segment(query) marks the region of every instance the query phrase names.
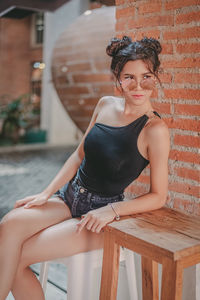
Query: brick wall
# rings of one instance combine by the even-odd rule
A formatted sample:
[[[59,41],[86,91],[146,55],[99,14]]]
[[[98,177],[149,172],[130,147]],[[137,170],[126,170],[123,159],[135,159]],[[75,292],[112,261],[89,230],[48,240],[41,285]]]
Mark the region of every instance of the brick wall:
[[[83,14],[65,29],[56,42],[53,52],[52,59],[52,78],[58,95],[63,105],[76,125],[84,132],[88,126],[94,108],[99,99],[103,96],[108,95],[113,95],[114,89],[113,78],[109,70],[110,64],[110,57],[106,54],[105,49],[110,39],[115,33],[115,8],[111,7],[101,7],[103,8],[94,9],[90,15]]]
[[[163,87],[159,89],[157,94],[152,99],[154,107],[160,114],[170,128],[171,138],[171,149],[169,163],[169,192],[167,205],[192,214],[200,216],[199,190],[198,185],[199,176],[198,165],[199,160],[198,151],[199,143],[198,134],[199,124],[197,119],[200,112],[198,101],[200,97],[200,92],[197,87],[200,80],[199,68],[200,66],[200,42],[199,44],[200,30],[197,24],[200,20],[200,1],[196,0],[142,0],[138,1],[130,0],[116,0],[116,32],[119,37],[125,34],[130,36],[134,39],[140,39],[144,36],[158,38],[164,48],[161,57],[163,72],[160,77],[162,82]],[[133,195],[138,195],[148,190],[148,180],[149,168],[140,177],[134,185],[132,184],[127,190],[127,194]]]
[[[30,43],[31,33],[31,17],[27,17],[23,19],[17,19],[1,18],[0,21],[0,88],[0,96],[7,95],[8,102],[9,101],[21,95],[30,92],[31,63],[34,61],[41,60],[42,58],[42,47],[32,48]]]

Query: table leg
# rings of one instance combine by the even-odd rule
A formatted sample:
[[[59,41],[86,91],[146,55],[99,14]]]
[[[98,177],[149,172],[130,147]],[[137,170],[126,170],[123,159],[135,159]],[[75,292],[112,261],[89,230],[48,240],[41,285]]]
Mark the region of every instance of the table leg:
[[[116,300],[117,292],[118,276],[119,268],[120,250],[120,246],[114,242],[116,241],[110,232],[106,231],[104,233],[104,250],[103,259],[102,274],[101,281],[100,300]]]
[[[158,263],[146,257],[142,256],[141,258],[142,260],[142,286],[143,300],[147,300],[145,299],[152,300],[159,300],[159,293],[158,274]]]
[[[183,269],[180,261],[175,261],[165,258],[162,264],[162,283],[161,296],[161,300],[182,300],[182,291],[183,273]]]

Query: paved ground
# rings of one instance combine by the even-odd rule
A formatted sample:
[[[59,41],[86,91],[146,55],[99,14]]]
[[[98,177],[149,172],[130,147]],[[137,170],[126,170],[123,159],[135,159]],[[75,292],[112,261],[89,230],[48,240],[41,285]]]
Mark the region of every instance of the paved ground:
[[[65,161],[73,150],[72,146],[71,148],[59,148],[47,149],[31,151],[7,153],[0,153],[0,218],[9,210],[11,209],[17,199],[23,198],[25,196],[42,191],[54,177]]]
[[[6,153],[0,153],[0,218],[12,208],[16,200],[35,193],[42,191],[54,177],[74,149],[73,147],[57,148],[29,151],[25,151]],[[66,300],[66,293],[62,291],[62,289],[66,290],[66,283],[67,279],[66,270],[64,266],[56,264],[52,264],[49,273],[49,279],[62,288],[60,289],[49,283],[47,289],[46,300]],[[38,264],[32,267],[37,271],[40,269]],[[10,294],[7,300],[14,299]]]

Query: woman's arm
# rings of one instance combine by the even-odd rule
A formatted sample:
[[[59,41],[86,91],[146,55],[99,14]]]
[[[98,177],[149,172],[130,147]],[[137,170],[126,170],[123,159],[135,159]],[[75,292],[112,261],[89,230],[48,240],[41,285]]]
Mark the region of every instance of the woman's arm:
[[[24,205],[27,209],[35,205],[41,205],[45,203],[55,192],[70,180],[71,180],[76,173],[84,157],[84,142],[85,138],[92,127],[93,127],[100,110],[104,104],[104,98],[106,98],[107,97],[102,97],[98,102],[94,110],[91,120],[87,129],[78,147],[77,148],[71,155],[67,160],[61,169],[55,177],[51,182],[41,193],[34,195],[26,197],[17,201],[16,202],[14,208]]]
[[[162,207],[165,203],[167,198],[168,188],[168,160],[170,145],[169,131],[167,127],[164,122],[157,122],[151,126],[147,129],[146,135],[148,146],[148,156],[150,163],[150,189],[149,193],[133,199],[123,202],[118,202],[113,205],[120,216],[138,213],[153,210]]]
[[[116,202],[112,204],[114,209],[118,215],[123,216],[157,209],[161,207],[165,204],[167,196],[168,188],[168,160],[170,144],[169,131],[167,127],[163,121],[155,121],[152,125],[148,124],[145,136],[147,140],[148,150],[148,156],[150,163],[150,191],[146,194],[131,200]],[[79,222],[77,230],[79,233],[85,225],[88,230],[94,231],[98,233],[108,223],[114,220],[115,216],[114,212],[110,206],[107,206],[88,212],[83,219]]]

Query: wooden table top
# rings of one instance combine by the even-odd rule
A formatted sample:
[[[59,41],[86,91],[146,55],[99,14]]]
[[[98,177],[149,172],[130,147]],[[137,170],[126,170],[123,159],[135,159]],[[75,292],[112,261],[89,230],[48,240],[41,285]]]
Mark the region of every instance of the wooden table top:
[[[113,233],[118,240],[121,241],[120,244],[126,247],[126,243],[133,243],[136,250],[133,250],[137,252],[137,245],[144,248],[144,254],[145,252],[145,247],[152,250],[153,253],[158,256],[167,256],[176,260],[190,255],[197,254],[200,261],[200,218],[182,213],[178,211],[163,207],[164,208],[148,212],[123,217],[119,220],[111,223],[106,226],[106,230]]]

